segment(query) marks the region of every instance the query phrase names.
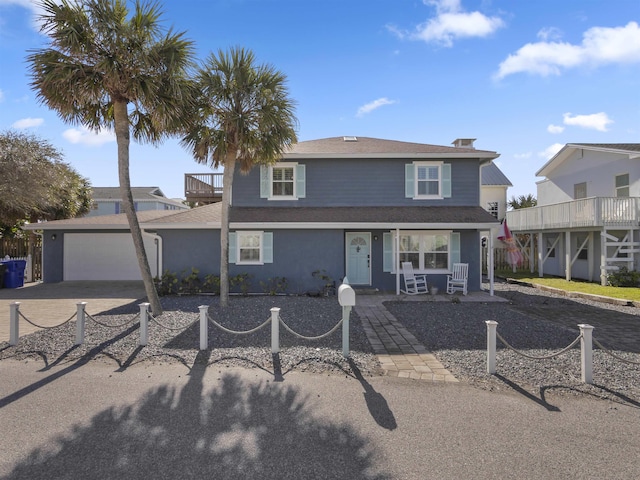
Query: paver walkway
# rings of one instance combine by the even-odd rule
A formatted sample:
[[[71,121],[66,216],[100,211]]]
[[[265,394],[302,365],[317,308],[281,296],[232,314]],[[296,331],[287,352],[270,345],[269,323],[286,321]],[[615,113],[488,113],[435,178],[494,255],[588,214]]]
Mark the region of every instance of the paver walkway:
[[[384,307],[383,303],[387,301],[451,301],[451,297],[447,295],[429,295],[411,296],[379,295],[358,295],[355,310],[360,318],[365,332],[380,362],[385,375],[432,381],[459,382],[418,340]],[[492,296],[484,292],[472,292],[465,296],[455,294],[463,302],[486,301],[507,301],[499,297]]]

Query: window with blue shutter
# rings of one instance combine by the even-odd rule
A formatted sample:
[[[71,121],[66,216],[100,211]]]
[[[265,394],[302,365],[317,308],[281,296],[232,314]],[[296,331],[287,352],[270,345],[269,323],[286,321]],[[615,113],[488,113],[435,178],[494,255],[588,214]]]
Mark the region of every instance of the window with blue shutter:
[[[236,262],[237,254],[236,237],[236,233],[234,232],[230,232],[229,235],[228,243],[229,251],[229,263],[231,264],[235,264]]]
[[[405,165],[405,197],[416,199],[439,199],[451,197],[451,165],[440,162],[432,162],[423,161]]]
[[[273,263],[273,232],[249,231],[229,232],[229,263],[234,263],[240,265],[260,265],[266,263]]]
[[[452,232],[450,239],[450,267],[451,269],[454,263],[460,263],[460,232]]]
[[[393,272],[393,237],[392,233],[383,233],[383,272]]]
[[[260,197],[272,200],[295,200],[306,197],[306,166],[295,163],[281,162],[272,166],[261,166],[260,177]]]

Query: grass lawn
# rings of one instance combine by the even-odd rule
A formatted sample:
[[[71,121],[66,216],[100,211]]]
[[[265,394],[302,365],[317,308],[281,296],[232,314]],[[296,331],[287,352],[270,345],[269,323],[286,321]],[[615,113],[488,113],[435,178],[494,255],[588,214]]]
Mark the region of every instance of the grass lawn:
[[[529,283],[547,286],[567,291],[584,293],[604,296],[632,301],[640,301],[640,288],[628,287],[623,287],[601,286],[600,284],[578,280],[567,281],[557,277],[545,276],[541,278],[534,274],[527,272],[514,272],[508,271],[496,271],[495,276],[506,278],[510,278]]]

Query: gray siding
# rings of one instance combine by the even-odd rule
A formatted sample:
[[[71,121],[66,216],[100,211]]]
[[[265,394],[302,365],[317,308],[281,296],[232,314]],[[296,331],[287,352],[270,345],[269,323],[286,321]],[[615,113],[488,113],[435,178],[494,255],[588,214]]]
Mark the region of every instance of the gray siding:
[[[183,272],[190,273],[192,268],[197,268],[202,279],[205,275],[212,274],[219,275],[220,269],[220,230],[190,230],[158,230],[158,235],[162,237],[163,272],[167,270],[180,276]]]
[[[405,197],[405,164],[413,163],[413,159],[323,159],[321,160],[303,160],[297,163],[306,165],[306,198],[290,201],[260,199],[260,167],[256,167],[247,175],[238,174],[234,177],[233,190],[233,206],[243,207],[314,206],[405,206],[428,205],[451,206],[479,205],[480,173],[478,159],[457,159],[452,162],[452,197],[439,200],[415,200]]]

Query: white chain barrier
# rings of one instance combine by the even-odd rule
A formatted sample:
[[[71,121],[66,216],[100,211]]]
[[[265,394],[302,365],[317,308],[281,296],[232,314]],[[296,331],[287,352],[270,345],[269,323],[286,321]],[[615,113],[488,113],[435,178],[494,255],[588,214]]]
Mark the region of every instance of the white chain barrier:
[[[319,340],[333,334],[342,324],[343,354],[345,358],[349,358],[349,322],[351,309],[355,304],[355,293],[346,278],[338,290],[338,301],[342,308],[342,317],[332,329],[325,333],[317,336],[305,336],[296,332],[285,323],[280,316],[280,307],[271,308],[271,316],[258,326],[246,331],[236,331],[223,326],[208,315],[208,306],[199,306],[200,314],[200,350],[206,350],[208,346],[208,324],[210,323],[229,334],[246,335],[255,333],[271,322],[271,349],[274,354],[280,352],[279,327],[280,323],[290,333],[298,338],[310,341]],[[140,324],[140,335],[139,346],[146,346],[148,342],[148,328],[149,318],[160,327],[173,331],[182,331],[191,326],[172,327],[162,323],[149,312],[150,303],[143,303],[139,304],[140,311],[127,321],[117,325],[111,325],[100,321],[86,312],[87,302],[77,302],[77,311],[69,319],[62,323],[53,327],[39,325],[26,318],[19,310],[20,302],[15,302],[10,305],[10,345],[17,345],[19,337],[19,316],[38,328],[56,328],[69,322],[77,316],[76,329],[76,345],[84,344],[84,331],[87,318],[98,325],[107,328],[122,328],[134,322],[139,318]]]
[[[605,353],[615,358],[620,361],[630,364],[639,365],[640,362],[635,362],[622,358],[604,347],[601,343],[594,339],[592,334],[594,327],[587,324],[579,324],[580,332],[579,336],[569,345],[561,350],[552,354],[538,357],[529,355],[515,349],[501,336],[497,332],[497,328],[498,322],[490,320],[485,322],[487,326],[487,373],[494,375],[496,372],[496,337],[509,349],[517,354],[530,359],[539,360],[549,359],[565,353],[571,349],[580,341],[581,347],[581,382],[589,384],[593,384],[593,346],[594,342]]]

